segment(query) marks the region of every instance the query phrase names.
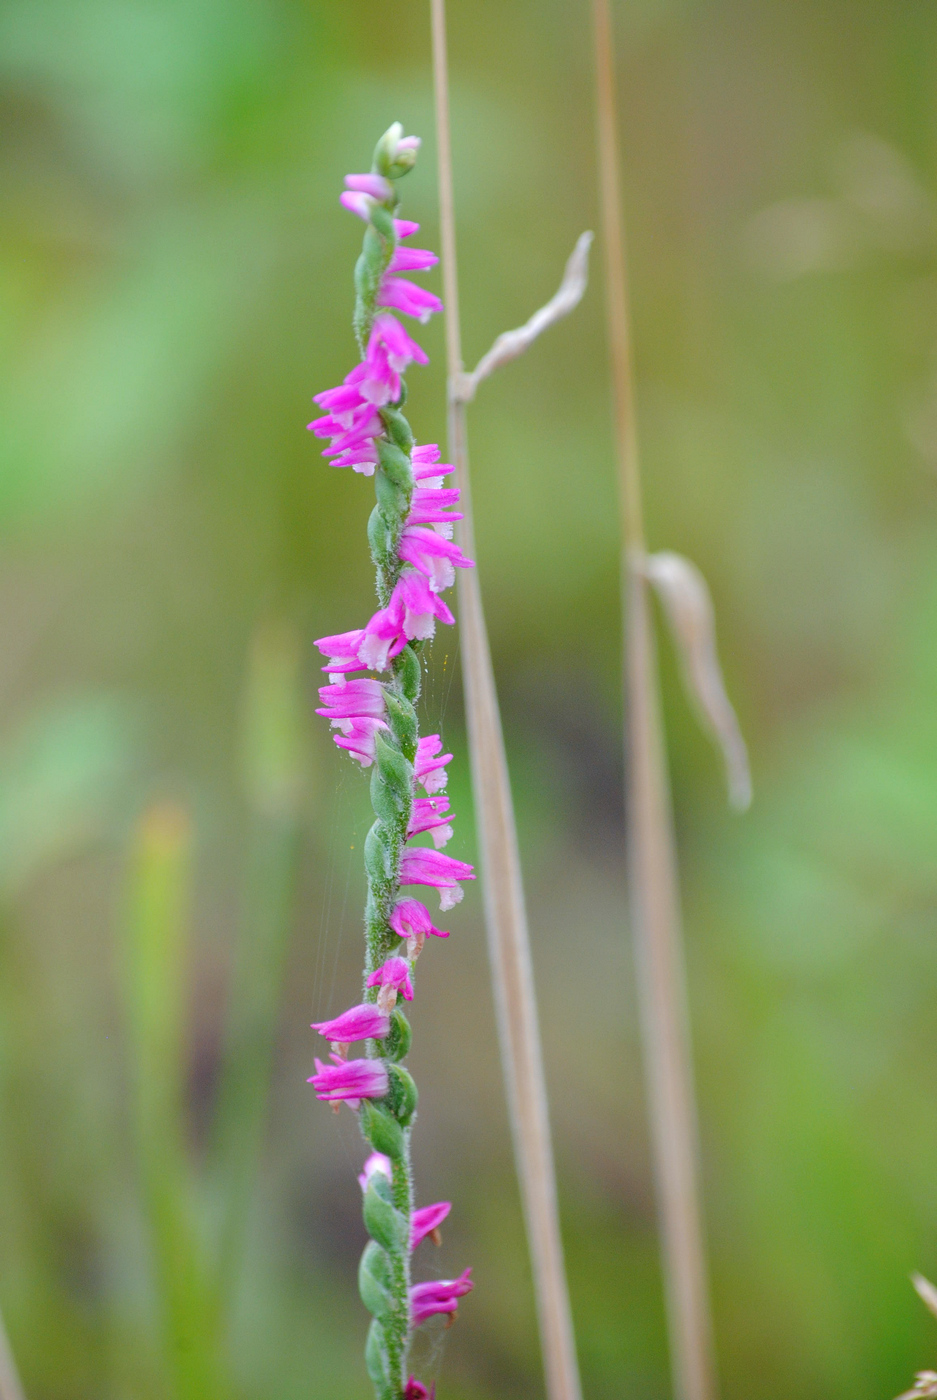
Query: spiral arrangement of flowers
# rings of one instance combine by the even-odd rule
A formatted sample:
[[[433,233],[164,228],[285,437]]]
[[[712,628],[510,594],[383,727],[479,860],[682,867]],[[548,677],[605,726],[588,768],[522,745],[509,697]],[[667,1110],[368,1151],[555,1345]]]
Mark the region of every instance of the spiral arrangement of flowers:
[[[414,966],[428,935],[447,937],[421,901],[403,893],[403,886],[420,885],[437,889],[444,912],[462,900],[461,881],[474,878],[471,866],[444,853],[453,821],[446,792],[448,755],[438,735],[420,737],[416,709],[422,678],[421,649],[439,621],[451,625],[454,617],[440,595],[455,581],[455,568],[472,567],[452,539],[459,491],[443,484],[452,467],[440,462],[438,445],[416,445],[402,409],[406,399],[405,373],[411,362],[426,364],[427,355],[392,313],[399,312],[423,322],[443,308],[440,299],[398,273],[425,271],[438,261],[432,252],[401,245],[419,226],[397,217],[397,182],[414,166],[420,143],[395,122],[377,143],[371,173],[346,175],[342,204],[368,225],[355,271],[355,328],[362,359],[340,385],[315,396],[326,414],[308,425],[317,436],[331,440],[323,454],[336,465],[374,478],[376,503],[367,526],[379,607],[364,627],[317,640],[330,681],[318,692],[338,744],[371,773],[371,800],[376,815],[363,849],[368,883],[362,1002],[314,1028],[330,1042],[330,1064],[318,1061],[311,1080],[319,1099],[352,1107],[370,1151],[361,1176],[364,1221],[370,1237],[359,1267],[360,1296],[373,1316],[364,1357],[379,1400],[422,1400],[430,1392],[407,1371],[412,1330],[436,1314],[454,1315],[460,1298],[473,1288],[468,1268],[459,1278],[410,1284],[412,1251],[450,1214],[450,1202],[415,1209],[409,1141],[417,1103],[416,1085],[403,1063],[411,1043],[411,1026],[399,1003],[413,999]],[[349,1046],[364,1041],[364,1058],[349,1059]],[[409,845],[421,833],[429,833],[432,846]],[[379,676],[348,678],[361,670]]]

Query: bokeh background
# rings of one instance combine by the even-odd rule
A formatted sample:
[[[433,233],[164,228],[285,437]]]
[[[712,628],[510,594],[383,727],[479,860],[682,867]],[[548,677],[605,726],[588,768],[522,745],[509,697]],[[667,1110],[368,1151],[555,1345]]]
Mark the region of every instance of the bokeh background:
[[[306,430],[312,398],[351,366],[351,272],[362,227],[336,203],[344,172],[365,168],[376,136],[397,117],[426,141],[404,207],[438,248],[427,4],[403,0],[4,0],[0,12],[0,356],[0,1302],[30,1400],[365,1400],[364,1311],[356,1297],[361,1147],[350,1113],[334,1117],[305,1084],[316,1045],[308,1024],[348,1005],[358,981],[366,784],[310,715],[318,673],[310,639],[362,623],[373,596],[364,540],[370,484],[328,469]],[[621,0],[615,6],[642,446],[651,544],[686,552],[711,581],[729,686],[750,744],[757,800],[743,819],[727,812],[718,760],[686,708],[668,642],[661,653],[681,857],[718,1351],[727,1400],[888,1400],[937,1359],[937,1327],[908,1287],[910,1269],[937,1274],[937,9],[926,0]],[[516,792],[545,1039],[571,1289],[587,1398],[653,1400],[670,1394],[623,876],[617,518],[599,258],[581,309],[482,389],[470,417],[479,557]],[[597,223],[590,29],[586,0],[450,0],[450,37],[464,337],[469,362],[550,296],[576,235]],[[477,1286],[450,1332],[427,1330],[420,1359],[453,1400],[542,1394],[532,1298],[498,1065],[478,890],[422,960],[412,1060],[423,1098],[414,1151],[421,1199],[456,1202],[442,1250],[423,1265],[442,1276],[472,1264]],[[434,642],[423,711],[454,751],[455,855],[474,857],[457,649],[450,633]],[[433,363],[411,376],[412,420],[421,441],[443,434],[443,327],[424,332]]]

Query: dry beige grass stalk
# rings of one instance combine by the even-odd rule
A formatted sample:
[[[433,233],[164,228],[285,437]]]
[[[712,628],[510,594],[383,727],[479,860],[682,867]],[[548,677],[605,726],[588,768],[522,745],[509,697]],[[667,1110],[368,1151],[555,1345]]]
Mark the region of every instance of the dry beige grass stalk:
[[[4,1326],[2,1316],[0,1316],[0,1400],[26,1400],[21,1386]]]
[[[459,571],[459,618],[467,720],[487,931],[501,1048],[519,1179],[534,1277],[548,1400],[580,1400],[580,1388],[559,1223],[542,1055],[513,808],[497,699],[477,570]],[[474,552],[466,435],[465,382],[461,353],[452,186],[444,0],[431,0],[442,236],[442,250],[449,384],[449,446],[462,495],[461,547],[471,556]]]
[[[626,795],[630,923],[634,940],[661,1231],[674,1390],[678,1400],[714,1400],[717,1389],[698,1180],[697,1129],[689,1041],[676,860],[660,710],[638,460],[619,168],[612,29],[608,0],[593,0],[596,52],[600,192],[605,249],[607,314],[621,492],[623,552],[622,573],[625,621]]]

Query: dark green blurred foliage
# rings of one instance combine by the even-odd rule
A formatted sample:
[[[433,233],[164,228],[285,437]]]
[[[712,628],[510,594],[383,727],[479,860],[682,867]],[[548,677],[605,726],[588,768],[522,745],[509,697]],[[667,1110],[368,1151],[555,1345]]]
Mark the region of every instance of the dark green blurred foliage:
[[[158,1290],[169,1252],[210,1315],[216,1301],[192,1261],[227,1239],[221,1342],[205,1363],[244,1400],[364,1400],[359,1138],[348,1111],[334,1118],[305,1085],[316,1045],[307,1024],[348,1006],[358,988],[366,782],[314,726],[295,739],[295,667],[310,699],[319,674],[310,638],[360,624],[373,604],[365,537],[370,492],[324,464],[306,430],[312,393],[337,382],[353,362],[351,274],[361,229],[336,203],[342,180],[394,118],[427,138],[404,208],[437,247],[427,6],[347,0],[5,0],[0,9],[0,417],[0,1300],[31,1400],[131,1400],[170,1393]],[[725,812],[719,766],[684,705],[668,643],[661,647],[684,885],[718,1343],[727,1399],[882,1400],[935,1360],[937,1336],[906,1275],[936,1272],[937,637],[937,259],[935,129],[937,14],[928,0],[632,0],[616,5],[641,428],[652,546],[685,551],[713,586],[723,660],[753,756],[756,805],[741,821]],[[599,274],[580,311],[489,384],[470,412],[479,552],[517,791],[550,1078],[571,1283],[587,1396],[655,1400],[669,1391],[622,882],[616,513]],[[466,352],[470,362],[551,294],[576,235],[596,222],[588,6],[566,0],[450,0],[454,133]],[[540,1384],[532,1302],[497,1062],[477,890],[421,962],[412,1065],[422,1095],[414,1149],[421,1201],[454,1200],[442,1250],[421,1265],[444,1274],[473,1264],[477,1285],[451,1332],[421,1339],[420,1358],[453,1400],[536,1395]],[[144,1022],[125,1018],[128,855],[136,817],[156,799],[190,812],[189,914],[173,1002],[178,1190],[162,1243],[138,1150]],[[473,855],[455,640],[434,643],[422,719],[455,749],[456,856]],[[421,441],[443,434],[442,327],[421,335],[433,363],[410,377],[412,420]],[[257,729],[251,647],[268,648],[266,721]],[[304,799],[281,776],[314,766]]]

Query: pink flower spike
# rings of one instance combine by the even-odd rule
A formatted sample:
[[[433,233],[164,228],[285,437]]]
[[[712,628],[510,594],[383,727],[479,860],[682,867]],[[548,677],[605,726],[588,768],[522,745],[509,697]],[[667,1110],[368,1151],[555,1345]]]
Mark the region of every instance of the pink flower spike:
[[[319,695],[324,705],[315,712],[334,720],[340,718],[382,718],[385,712],[385,690],[379,681],[361,678],[338,685],[333,684],[319,688]]]
[[[313,643],[331,661],[321,669],[333,673],[341,673],[363,669],[357,654],[365,633],[363,629],[355,629],[344,633],[320,638]]]
[[[419,231],[420,225],[413,221],[401,219],[394,219],[394,225],[395,233],[397,238],[405,238],[411,236]]]
[[[418,742],[416,759],[414,765],[414,773],[415,781],[420,783],[429,796],[441,791],[446,787],[447,777],[445,766],[452,760],[453,754],[439,754],[443,743],[437,734],[421,738]]]
[[[388,732],[388,727],[383,721],[371,718],[341,718],[333,721],[333,727],[341,732],[333,737],[335,744],[339,747],[345,749],[360,763],[363,768],[371,766],[376,756],[376,734],[381,731]]]
[[[338,1017],[324,1023],[313,1023],[312,1027],[331,1042],[351,1043],[368,1038],[383,1039],[388,1035],[390,1027],[389,1017],[379,1011],[375,1004],[362,1004],[348,1010]]]
[[[463,893],[459,881],[475,878],[472,865],[433,849],[421,848],[404,850],[400,865],[400,884],[422,884],[437,888],[440,892],[440,908],[445,912],[463,899]]]
[[[411,1317],[413,1325],[417,1326],[437,1314],[453,1314],[457,1311],[458,1299],[470,1292],[473,1287],[470,1277],[472,1269],[468,1269],[456,1280],[433,1280],[413,1286],[410,1290]]]
[[[372,1176],[378,1173],[383,1175],[390,1181],[392,1174],[392,1165],[390,1159],[382,1153],[372,1152],[366,1160],[362,1172],[358,1176],[358,1181],[362,1191],[366,1191]]]
[[[422,271],[427,270],[436,265],[439,260],[435,254],[428,250],[417,249],[405,247],[397,247],[394,253],[388,269],[390,273],[406,271]]]
[[[398,310],[417,319],[422,323],[426,323],[432,314],[443,310],[443,304],[437,296],[403,278],[385,276],[381,284],[377,300],[381,306]]]
[[[370,221],[371,201],[366,194],[345,191],[339,196],[340,202],[345,208],[366,222]]]
[[[415,1250],[425,1237],[435,1231],[451,1212],[451,1202],[440,1202],[435,1204],[415,1210],[411,1218],[411,1228],[410,1245],[411,1251]]]
[[[413,898],[404,898],[397,903],[389,918],[390,926],[400,938],[424,938],[428,935],[444,938],[450,937],[449,931],[440,930],[433,925],[429,912],[421,902]]]
[[[413,989],[409,974],[410,966],[406,959],[399,957],[390,957],[367,979],[367,986],[385,986],[392,987],[403,995],[404,999],[409,1001],[413,999]]]
[[[387,1094],[389,1087],[389,1078],[386,1066],[381,1060],[358,1059],[347,1061],[336,1055],[332,1055],[333,1065],[323,1065],[317,1058],[315,1062],[317,1073],[306,1081],[313,1084],[319,1099],[326,1101],[348,1100],[356,1106],[362,1098],[382,1098]]]
[[[365,194],[378,201],[384,202],[393,198],[394,192],[393,184],[382,176],[374,174],[352,174],[345,176],[345,185],[349,191]]]

